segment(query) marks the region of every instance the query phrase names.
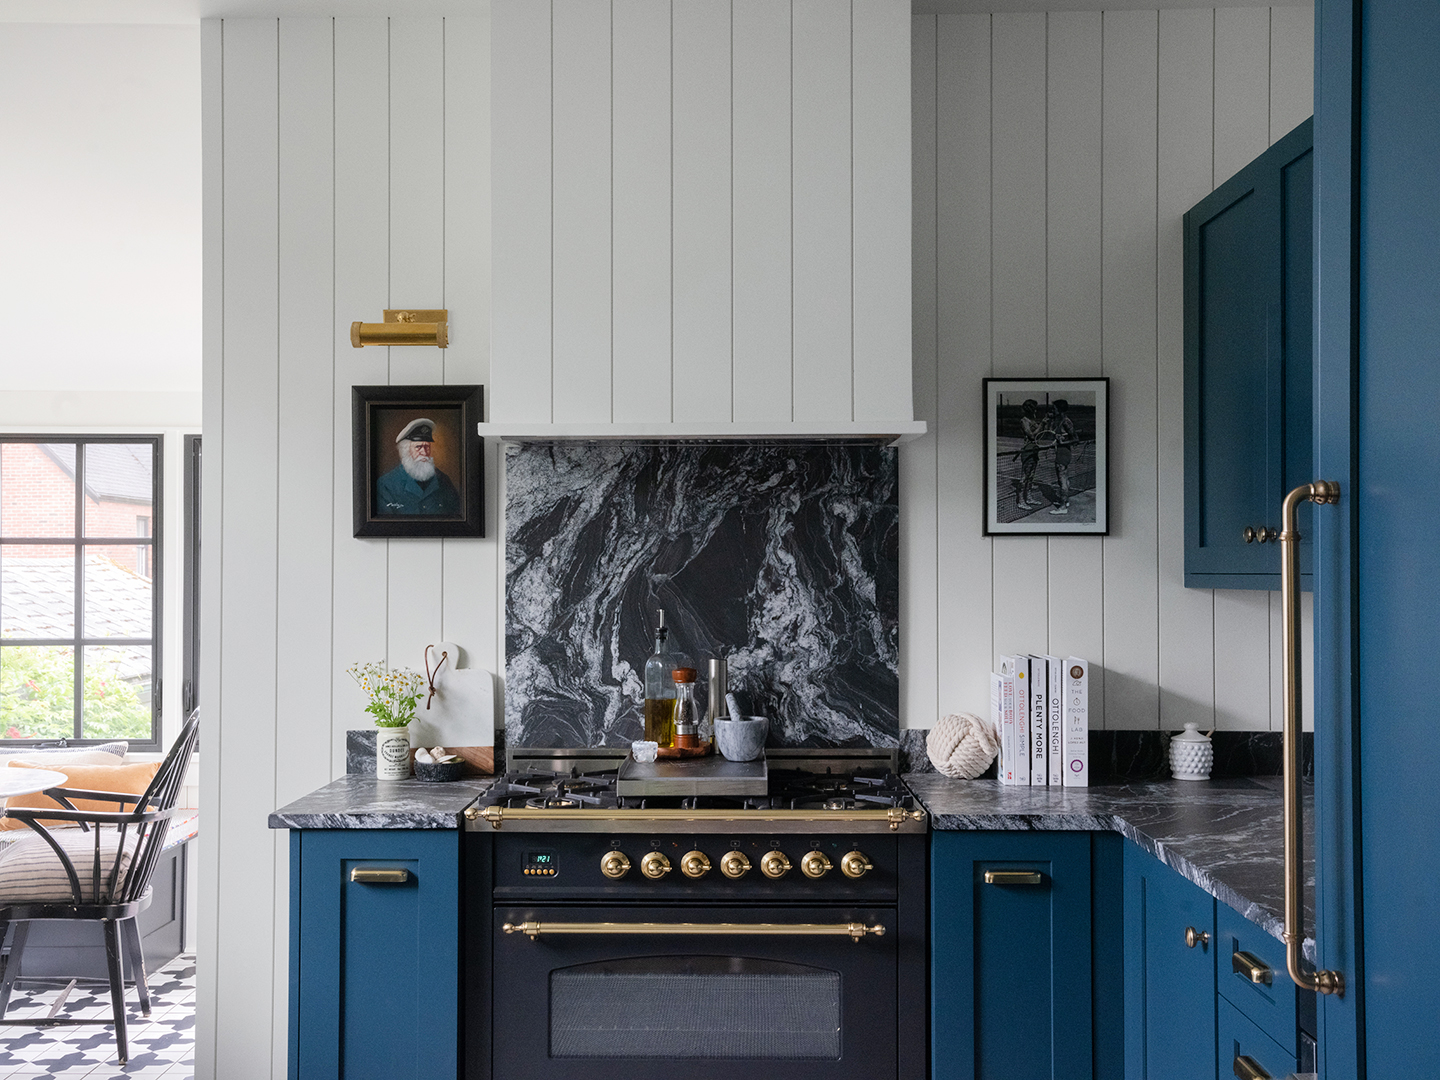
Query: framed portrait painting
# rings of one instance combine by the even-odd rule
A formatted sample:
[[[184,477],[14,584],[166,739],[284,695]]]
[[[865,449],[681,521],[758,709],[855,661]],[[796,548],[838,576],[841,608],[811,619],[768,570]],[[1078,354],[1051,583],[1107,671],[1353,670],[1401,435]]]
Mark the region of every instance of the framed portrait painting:
[[[483,449],[477,426],[483,415],[483,387],[476,385],[352,387],[352,451],[354,530],[355,537],[483,537]]]
[[[985,535],[1107,535],[1109,531],[1108,381],[1107,377],[1060,379],[984,379],[983,384],[984,407]]]

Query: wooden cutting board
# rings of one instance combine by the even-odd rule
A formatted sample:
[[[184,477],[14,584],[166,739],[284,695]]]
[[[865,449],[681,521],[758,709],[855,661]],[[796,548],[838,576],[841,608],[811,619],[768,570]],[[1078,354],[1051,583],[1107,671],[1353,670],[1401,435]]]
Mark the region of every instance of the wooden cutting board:
[[[449,655],[434,678],[436,691],[427,708],[428,687],[420,702],[415,719],[410,726],[410,738],[412,749],[440,746],[464,759],[474,771],[488,774],[494,772],[495,676],[485,669],[467,667],[457,668],[453,662],[461,653],[455,642],[436,643],[429,653],[432,670],[442,651]]]

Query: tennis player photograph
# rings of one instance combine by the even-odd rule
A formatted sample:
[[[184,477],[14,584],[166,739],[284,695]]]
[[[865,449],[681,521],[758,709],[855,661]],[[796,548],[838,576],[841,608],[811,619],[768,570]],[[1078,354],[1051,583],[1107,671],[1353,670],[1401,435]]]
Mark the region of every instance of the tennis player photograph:
[[[984,379],[986,535],[1108,535],[1108,378],[1071,379]]]

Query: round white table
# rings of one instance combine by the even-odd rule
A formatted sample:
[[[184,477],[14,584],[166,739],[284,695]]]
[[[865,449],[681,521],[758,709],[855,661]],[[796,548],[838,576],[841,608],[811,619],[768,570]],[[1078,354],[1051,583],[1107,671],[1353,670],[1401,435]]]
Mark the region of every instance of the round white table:
[[[66,774],[52,770],[2,767],[0,771],[0,799],[36,793],[55,787],[63,787],[69,782]]]

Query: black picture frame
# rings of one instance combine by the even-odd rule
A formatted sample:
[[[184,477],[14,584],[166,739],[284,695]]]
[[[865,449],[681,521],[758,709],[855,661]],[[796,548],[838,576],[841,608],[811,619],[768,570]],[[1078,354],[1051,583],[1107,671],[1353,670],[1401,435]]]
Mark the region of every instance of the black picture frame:
[[[984,438],[984,535],[1010,535],[1108,535],[1111,506],[1109,499],[1109,380],[1106,376],[1081,378],[987,378],[983,380]]]
[[[352,387],[352,489],[354,536],[358,538],[389,538],[484,537],[483,445],[476,426],[483,420],[483,385],[356,385]],[[387,512],[376,486],[385,479],[387,492],[406,482],[400,469],[397,436],[409,424],[423,417],[434,424],[433,460],[440,483],[413,484],[416,506],[454,505],[455,513],[404,509]]]

